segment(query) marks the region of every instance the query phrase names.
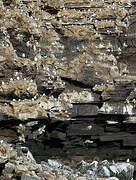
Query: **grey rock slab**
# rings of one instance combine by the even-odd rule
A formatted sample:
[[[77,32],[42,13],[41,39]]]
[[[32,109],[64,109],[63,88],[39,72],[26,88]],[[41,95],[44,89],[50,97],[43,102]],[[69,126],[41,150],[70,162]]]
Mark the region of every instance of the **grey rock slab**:
[[[126,137],[123,141],[123,146],[132,147],[136,146],[136,140],[135,136],[136,138],[135,134],[129,137]]]
[[[21,176],[21,180],[40,180],[40,178],[39,177],[35,177],[29,176],[23,175],[25,176]]]
[[[11,173],[9,174],[13,173],[14,169],[14,167],[8,167],[4,169],[3,174],[8,174]]]
[[[106,132],[111,132],[115,133],[120,131],[120,128],[116,127],[112,126],[114,127],[108,126],[106,126],[105,129]]]
[[[111,172],[116,175],[113,176],[115,176],[121,180],[131,180],[133,177],[134,170],[134,166],[129,163],[117,163],[110,166],[110,168]],[[113,170],[114,168],[114,172]]]
[[[81,161],[78,166],[78,170],[82,173],[87,173],[87,174],[91,179],[104,178],[116,177],[120,179],[118,180],[131,180],[133,177],[134,170],[134,166],[129,163],[110,163],[106,160],[105,160],[100,163],[96,162],[98,161],[91,162],[93,163],[88,163],[84,161]]]
[[[114,134],[114,135],[113,137],[113,133],[105,133],[99,137],[101,142],[109,142],[123,140],[127,137],[131,137],[132,136],[128,133],[122,132],[121,132]]]
[[[94,136],[101,135],[104,133],[104,128],[101,126],[95,125],[87,126],[89,125],[73,124],[71,125],[70,125],[67,131],[67,135],[70,136],[75,136],[73,135],[77,136],[75,135],[80,136],[90,135]]]
[[[27,158],[31,161],[35,162],[35,160],[31,152],[29,150],[27,153]]]
[[[84,177],[79,177],[75,178],[75,180],[88,180],[88,178]]]
[[[90,103],[86,104],[88,103],[84,104],[75,104],[73,105],[72,116],[93,116],[98,114],[98,110],[99,110],[98,106],[94,104],[88,104]]]
[[[48,162],[49,166],[53,167],[54,168],[62,168],[62,164],[61,164],[54,160],[48,159]]]
[[[106,177],[110,177],[111,175],[110,171],[106,166],[102,166],[98,168],[98,177],[103,177],[101,178]]]

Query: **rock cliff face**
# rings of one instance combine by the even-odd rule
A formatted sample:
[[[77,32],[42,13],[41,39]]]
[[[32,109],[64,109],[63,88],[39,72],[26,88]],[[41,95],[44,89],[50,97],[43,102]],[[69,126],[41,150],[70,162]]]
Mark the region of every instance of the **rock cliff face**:
[[[0,3],[0,124],[0,138],[10,143],[26,143],[33,150],[35,157],[40,160],[52,155],[53,156],[89,156],[93,159],[94,157],[102,159],[116,159],[125,160],[128,158],[134,160],[136,156],[136,96],[136,76],[135,69],[136,65],[135,58],[136,43],[135,20],[135,11],[136,5],[135,1],[125,0],[101,0],[97,1],[83,0],[37,0],[33,1],[21,0],[14,0],[10,1],[2,0]]]
[[[39,164],[37,164],[31,153],[28,148],[19,146],[14,147],[10,144],[7,143],[2,140],[0,142],[0,179],[3,180],[96,180],[94,179],[101,180],[132,180],[133,176],[134,168],[134,166],[129,163],[117,163],[113,162],[111,163],[106,160],[99,163],[96,161],[89,163],[82,161],[77,165],[76,169],[73,169],[70,167],[54,160],[49,159],[47,162],[43,161]]]

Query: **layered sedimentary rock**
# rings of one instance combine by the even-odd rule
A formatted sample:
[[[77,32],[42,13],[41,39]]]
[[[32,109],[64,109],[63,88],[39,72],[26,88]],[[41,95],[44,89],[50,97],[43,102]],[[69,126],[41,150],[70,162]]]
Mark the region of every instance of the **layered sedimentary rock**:
[[[136,120],[136,95],[135,52],[136,48],[135,19],[135,9],[136,5],[135,1],[125,0],[95,1],[84,0],[72,1],[60,0],[62,1],[52,0],[30,1],[16,0],[8,1],[2,0],[0,3],[0,120],[1,124],[0,131],[0,138],[5,140],[10,143],[24,142],[33,149],[34,155],[40,159],[44,159],[50,155],[54,156],[63,155],[68,157],[72,155],[79,156],[90,156],[92,159],[96,157],[102,159],[107,158],[111,160],[115,158],[122,160],[130,158],[134,161],[136,154],[136,142],[135,138],[136,134],[135,124]]]
[[[134,166],[129,163],[109,163],[108,161],[104,161],[100,163],[96,161],[95,161],[91,163],[86,163],[85,161],[81,161],[77,166],[75,170],[70,167],[54,160],[49,159],[48,162],[43,161],[39,164],[37,164],[31,153],[28,148],[19,146],[13,147],[12,145],[5,142],[1,140],[0,143],[0,179],[3,180],[19,180],[17,179],[26,180],[71,180],[69,179],[78,180],[92,180],[97,178],[99,180],[118,180],[118,178],[121,180],[130,180],[133,178]]]

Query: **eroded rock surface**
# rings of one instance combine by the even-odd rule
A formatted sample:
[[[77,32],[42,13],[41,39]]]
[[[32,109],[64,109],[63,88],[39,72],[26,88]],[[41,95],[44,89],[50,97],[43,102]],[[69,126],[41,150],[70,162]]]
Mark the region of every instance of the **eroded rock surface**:
[[[109,180],[113,178],[113,180],[118,180],[118,178],[121,180],[130,180],[133,178],[134,166],[129,163],[110,163],[106,160],[100,163],[96,161],[95,161],[91,163],[87,163],[84,161],[82,161],[78,164],[76,169],[73,169],[70,167],[54,160],[49,159],[48,162],[43,161],[39,164],[37,164],[31,153],[28,148],[24,147],[20,145],[16,146],[13,146],[10,144],[1,140],[0,143],[0,179],[3,180],[19,180],[17,179],[26,180],[72,180],[70,179],[77,180],[92,180],[98,178],[98,180],[102,180],[100,179],[103,178],[103,180]]]
[[[0,138],[5,140],[10,143],[26,143],[33,150],[35,157],[41,160],[51,155],[69,157],[72,155],[77,156],[88,156],[92,159],[96,157],[102,159],[116,159],[125,160],[128,158],[134,160],[136,156],[136,130],[135,126],[136,120],[136,95],[135,52],[136,48],[135,21],[135,10],[136,6],[135,1],[127,0],[94,1],[84,0],[69,1],[63,0],[59,1],[55,0],[30,1],[16,0],[8,1],[2,0],[0,3],[0,121],[1,125],[0,130]]]

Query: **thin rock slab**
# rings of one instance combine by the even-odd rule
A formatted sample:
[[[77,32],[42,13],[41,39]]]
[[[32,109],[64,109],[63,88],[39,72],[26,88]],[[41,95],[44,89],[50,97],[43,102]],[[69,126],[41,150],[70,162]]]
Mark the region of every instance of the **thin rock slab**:
[[[21,176],[21,180],[40,180],[40,178],[38,177],[34,177],[23,175],[25,176]]]

